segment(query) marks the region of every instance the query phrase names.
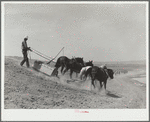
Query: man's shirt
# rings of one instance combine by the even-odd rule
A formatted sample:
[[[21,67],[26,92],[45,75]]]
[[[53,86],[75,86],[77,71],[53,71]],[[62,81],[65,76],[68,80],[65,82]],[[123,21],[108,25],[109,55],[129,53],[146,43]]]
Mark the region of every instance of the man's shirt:
[[[22,51],[27,51],[28,47],[27,48],[27,44],[25,40],[22,42]]]

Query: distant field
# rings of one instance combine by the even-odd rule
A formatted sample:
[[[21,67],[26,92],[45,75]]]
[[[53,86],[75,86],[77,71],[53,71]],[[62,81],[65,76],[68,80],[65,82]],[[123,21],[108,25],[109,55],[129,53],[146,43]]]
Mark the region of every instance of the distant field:
[[[139,70],[146,70],[146,61],[134,61],[128,62],[129,61],[125,62],[95,62],[94,65],[96,66],[100,66],[104,64],[108,65],[107,66],[107,68],[113,69],[115,71],[119,71],[121,73],[127,73],[128,71]]]

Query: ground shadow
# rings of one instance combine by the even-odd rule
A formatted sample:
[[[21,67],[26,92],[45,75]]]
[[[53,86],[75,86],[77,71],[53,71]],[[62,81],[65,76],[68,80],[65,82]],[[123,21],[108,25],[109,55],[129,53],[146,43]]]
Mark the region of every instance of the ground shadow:
[[[66,81],[68,82],[66,83],[77,82],[84,83],[85,81],[78,79],[70,79]]]
[[[115,95],[115,94],[110,92],[109,90],[106,94],[107,95],[114,98],[121,98],[121,96]]]

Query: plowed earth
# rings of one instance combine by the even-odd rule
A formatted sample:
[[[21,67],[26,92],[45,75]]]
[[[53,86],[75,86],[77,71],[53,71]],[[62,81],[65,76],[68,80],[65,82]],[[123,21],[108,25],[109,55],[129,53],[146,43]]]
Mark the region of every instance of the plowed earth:
[[[95,90],[92,86],[92,92],[91,89],[91,82],[89,78],[87,81],[81,81],[73,75],[73,81],[69,80],[69,75],[67,74],[63,76],[59,73],[60,78],[52,77],[47,76],[41,73],[36,71],[32,68],[26,68],[26,64],[22,68],[20,65],[21,59],[13,57],[5,57],[4,88],[4,108],[7,109],[65,109],[101,109],[106,108],[110,109],[112,108],[117,109],[117,108],[121,109],[124,108],[128,109],[137,108],[146,108],[146,84],[144,84],[132,79],[129,74],[123,74],[115,76],[114,79],[108,80],[107,85],[107,89],[106,93],[103,86],[99,92],[99,83],[100,82],[96,81],[97,88]],[[140,71],[133,71],[132,75],[142,74],[144,72],[139,70]],[[33,60],[29,62],[33,65]]]

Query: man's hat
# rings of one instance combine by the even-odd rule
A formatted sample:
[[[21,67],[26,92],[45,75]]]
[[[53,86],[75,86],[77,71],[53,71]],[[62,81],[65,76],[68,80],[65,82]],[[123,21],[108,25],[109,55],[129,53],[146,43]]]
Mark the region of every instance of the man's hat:
[[[28,36],[27,36],[23,39],[28,39]]]

